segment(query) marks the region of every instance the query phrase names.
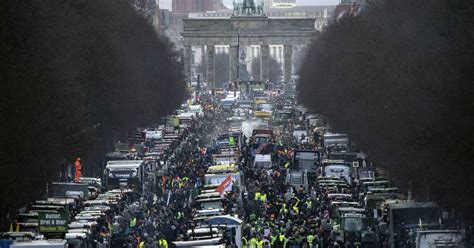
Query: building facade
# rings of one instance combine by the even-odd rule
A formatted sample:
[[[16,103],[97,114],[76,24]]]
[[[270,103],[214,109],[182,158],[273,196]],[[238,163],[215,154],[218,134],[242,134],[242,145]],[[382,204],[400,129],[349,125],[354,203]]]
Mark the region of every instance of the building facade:
[[[189,13],[205,12],[210,11],[216,11],[220,10],[225,9],[225,7],[222,0],[172,0],[172,10],[170,13],[170,27],[174,29],[178,32],[183,32],[183,19],[188,17]]]
[[[295,7],[296,5],[296,0],[270,0],[272,1],[271,6],[273,8],[288,8]]]

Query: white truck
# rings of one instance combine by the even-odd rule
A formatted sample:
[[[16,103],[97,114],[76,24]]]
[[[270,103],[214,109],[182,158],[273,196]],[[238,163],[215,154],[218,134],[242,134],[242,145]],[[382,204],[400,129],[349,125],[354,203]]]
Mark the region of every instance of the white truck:
[[[108,161],[105,169],[104,174],[106,186],[108,190],[115,189],[123,187],[132,188],[139,192],[141,191],[144,171],[143,168],[143,160],[119,160],[115,161]]]
[[[272,155],[268,154],[263,155],[257,154],[254,159],[253,166],[255,168],[259,168],[268,169],[272,168],[272,161],[271,156]]]
[[[15,241],[11,246],[10,244],[10,248],[30,248],[34,247],[45,248],[64,248],[68,247],[67,242],[66,240],[60,239],[50,239],[48,240],[41,240],[21,241]]]
[[[425,230],[423,231],[418,231],[416,238],[416,248],[437,247],[464,247],[465,234],[464,231],[458,230]]]
[[[322,174],[324,177],[339,178],[344,178],[347,182],[348,183],[352,183],[352,168],[351,164],[346,162],[343,160],[323,160],[322,163],[323,165],[322,170]]]

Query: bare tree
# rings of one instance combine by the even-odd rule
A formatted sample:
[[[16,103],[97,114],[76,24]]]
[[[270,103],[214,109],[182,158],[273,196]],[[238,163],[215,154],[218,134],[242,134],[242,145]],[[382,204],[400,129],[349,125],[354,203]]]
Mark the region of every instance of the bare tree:
[[[359,16],[343,18],[328,27],[311,45],[300,72],[301,82],[298,86],[299,98],[301,102],[326,116],[337,130],[348,133],[380,165],[387,169],[398,183],[406,189],[411,184],[416,198],[437,200],[444,206],[462,210],[471,218],[474,205],[474,191],[465,187],[474,183],[474,170],[470,163],[473,159],[472,138],[474,133],[473,116],[474,104],[472,96],[474,92],[472,68],[473,48],[473,35],[474,2],[470,1],[405,1],[371,1]]]
[[[0,6],[1,19],[0,74],[2,81],[0,85],[0,164],[0,198],[0,223],[5,224],[5,215],[45,193],[46,182],[57,179],[59,174],[59,164],[81,155],[87,171],[98,173],[100,159],[107,150],[109,140],[141,125],[156,123],[160,117],[172,112],[186,97],[183,75],[174,53],[168,41],[160,38],[148,22],[125,0],[73,1],[39,0],[25,1],[5,0]]]
[[[153,23],[153,20],[158,6],[156,2],[158,0],[130,0],[131,5],[136,9],[138,14],[142,16],[146,19],[151,23]]]

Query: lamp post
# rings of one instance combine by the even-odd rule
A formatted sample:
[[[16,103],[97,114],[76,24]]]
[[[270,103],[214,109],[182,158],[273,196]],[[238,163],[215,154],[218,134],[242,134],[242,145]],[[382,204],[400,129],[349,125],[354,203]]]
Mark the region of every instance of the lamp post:
[[[237,86],[240,80],[240,36],[239,27],[237,27]]]

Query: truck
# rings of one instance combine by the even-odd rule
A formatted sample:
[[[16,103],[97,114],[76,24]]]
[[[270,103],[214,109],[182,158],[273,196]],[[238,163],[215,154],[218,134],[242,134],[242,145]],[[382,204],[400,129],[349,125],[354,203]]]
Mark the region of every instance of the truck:
[[[89,193],[89,185],[86,183],[76,183],[56,182],[52,182],[50,186],[49,195],[49,197],[65,197],[70,195],[67,193],[78,192],[82,192],[83,196],[87,197]]]
[[[313,172],[317,170],[317,168],[320,164],[321,160],[320,152],[316,151],[306,150],[296,150],[294,153],[293,165],[293,169],[296,170],[308,170],[309,172]]]
[[[107,190],[120,188],[123,187],[129,188],[133,188],[135,192],[141,192],[142,184],[145,172],[143,166],[143,160],[120,160],[116,161],[108,161],[105,168],[104,173],[105,182]]]
[[[402,203],[397,203],[389,204],[388,208],[389,220],[389,244],[391,248],[400,247],[414,247],[416,242],[417,232],[421,231],[421,227],[425,228],[430,225],[439,225],[439,218],[440,218],[438,206],[432,202],[406,202]],[[422,235],[420,238],[426,239]]]
[[[268,169],[272,168],[272,159],[270,154],[260,155],[262,154],[257,154],[254,159],[253,166],[253,168],[261,168]]]
[[[340,147],[341,149],[345,149],[349,144],[348,134],[329,133],[329,132],[325,134],[324,135],[324,147],[328,148],[331,147]]]
[[[341,219],[341,224],[342,238],[344,243],[350,245],[349,247],[370,247],[374,245],[376,240],[375,233],[371,232],[367,229],[367,220],[365,215],[360,213],[353,213],[350,212],[342,214]]]
[[[416,248],[435,247],[465,247],[464,239],[465,241],[465,232],[460,230],[425,230],[417,232],[416,241]]]
[[[343,160],[323,160],[322,165],[323,163],[322,170],[322,176],[325,177],[340,178],[344,178],[350,185],[352,182],[352,178],[353,174],[352,169],[352,164],[348,163]]]
[[[51,239],[47,240],[40,240],[20,241],[15,241],[11,246],[10,244],[10,248],[29,248],[33,247],[42,248],[64,248],[68,247],[66,240],[60,239]]]

